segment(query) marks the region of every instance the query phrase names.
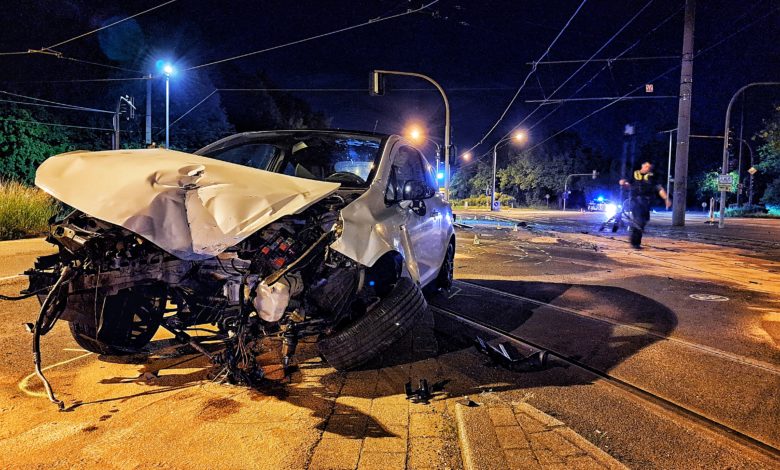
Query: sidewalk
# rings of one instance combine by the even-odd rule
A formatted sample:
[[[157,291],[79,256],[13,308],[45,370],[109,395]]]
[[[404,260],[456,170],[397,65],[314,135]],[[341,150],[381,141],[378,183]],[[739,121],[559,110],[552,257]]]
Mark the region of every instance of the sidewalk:
[[[309,463],[309,469],[483,469],[626,468],[610,456],[568,428],[561,422],[537,410],[526,403],[508,404],[500,400],[501,393],[479,394],[485,387],[455,369],[455,356],[472,352],[463,350],[437,357],[432,315],[428,313],[417,329],[394,346],[392,353],[378,361],[382,368],[349,372],[338,394],[332,414],[327,418],[321,438],[314,446]],[[410,380],[415,387],[423,377],[431,384],[446,381],[443,392],[437,392],[429,404],[412,403],[405,397],[404,384]],[[478,406],[469,408],[463,405],[465,395],[471,396]]]

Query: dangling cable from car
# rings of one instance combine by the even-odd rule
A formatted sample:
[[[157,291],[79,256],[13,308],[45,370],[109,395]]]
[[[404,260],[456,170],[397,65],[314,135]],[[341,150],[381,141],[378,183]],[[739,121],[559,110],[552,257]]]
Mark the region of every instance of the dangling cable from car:
[[[35,324],[32,328],[33,337],[32,348],[35,372],[43,384],[48,397],[51,402],[57,405],[60,411],[64,409],[64,402],[56,398],[49,382],[44,375],[41,366],[40,337],[50,331],[62,313],[62,309],[58,312],[55,311],[53,315],[47,319],[47,314],[51,305],[59,294],[60,289],[64,287],[77,273],[75,269],[66,265],[61,271],[58,279],[51,288],[42,304],[38,318]]]

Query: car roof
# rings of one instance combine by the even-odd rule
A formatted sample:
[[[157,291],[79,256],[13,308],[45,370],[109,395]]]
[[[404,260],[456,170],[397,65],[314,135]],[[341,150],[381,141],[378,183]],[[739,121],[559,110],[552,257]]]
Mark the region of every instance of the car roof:
[[[241,136],[239,135],[248,136],[275,135],[313,134],[331,135],[333,134],[337,135],[344,134],[377,138],[382,139],[389,137],[391,134],[387,134],[365,131],[341,129],[282,129],[278,130],[249,131],[234,134],[229,137]]]

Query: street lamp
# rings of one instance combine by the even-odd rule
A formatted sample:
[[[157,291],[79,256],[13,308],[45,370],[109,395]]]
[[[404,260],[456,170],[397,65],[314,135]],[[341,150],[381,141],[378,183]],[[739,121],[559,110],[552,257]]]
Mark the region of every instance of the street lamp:
[[[514,141],[518,143],[521,143],[526,140],[527,136],[525,132],[519,131],[509,137],[506,137],[498,141],[493,147],[492,183],[490,206],[490,211],[497,211],[495,195],[496,189],[496,184],[495,184],[497,169],[497,148],[501,143],[509,141]]]
[[[463,160],[467,162],[470,161],[472,157],[472,153],[471,152],[467,152],[463,154],[462,153],[461,157]]]
[[[166,63],[163,67],[163,73],[165,77],[165,116],[166,114],[165,123],[165,148],[169,150],[169,122],[170,124],[169,115],[169,80],[171,76],[175,73],[175,69],[170,63]]]
[[[420,144],[424,144],[425,141],[432,143],[436,149],[436,177],[438,181],[444,179],[444,174],[440,172],[440,166],[441,146],[434,140],[428,137],[422,132],[420,128],[416,126],[412,126],[407,130],[406,134],[408,138],[416,143]]]

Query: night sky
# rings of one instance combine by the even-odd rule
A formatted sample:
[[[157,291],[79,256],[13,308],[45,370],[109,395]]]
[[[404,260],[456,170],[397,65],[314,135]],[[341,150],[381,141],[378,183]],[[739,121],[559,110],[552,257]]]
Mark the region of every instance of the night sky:
[[[399,133],[412,120],[426,127],[435,139],[443,135],[443,108],[437,94],[421,80],[390,78],[391,92],[382,98],[367,96],[368,70],[382,68],[425,73],[441,82],[451,99],[455,143],[461,151],[475,144],[494,123],[531,68],[527,63],[539,57],[581,2],[577,0],[480,1],[442,0],[425,11],[223,64],[186,71],[190,67],[320,34],[418,7],[423,3],[392,0],[359,1],[225,1],[179,0],[157,10],[56,48],[66,56],[156,74],[155,61],[170,58],[180,71],[171,83],[173,101],[185,94],[204,92],[197,84],[212,83],[219,87],[239,88],[256,86],[248,76],[261,71],[278,87],[336,89],[342,90],[294,92],[330,118],[332,127]],[[692,128],[695,133],[721,134],[727,101],[737,88],[752,81],[780,80],[780,0],[698,1],[696,23]],[[3,2],[0,51],[24,51],[48,46],[162,3],[158,0],[110,2],[65,1]],[[99,105],[106,83],[33,83],[56,80],[137,77],[141,74],[38,55],[0,56],[0,88],[45,98],[67,99],[69,91],[78,86],[79,104]],[[677,96],[679,88],[679,59],[658,59],[589,64],[554,96],[566,99],[604,67],[576,97],[620,96],[645,83],[653,83],[655,96]],[[619,151],[624,125],[632,122],[643,140],[660,137],[657,131],[676,127],[677,99],[622,101],[574,127],[586,143],[611,156]],[[596,58],[612,58],[638,41],[625,57],[679,56],[682,44],[683,0],[655,0]],[[648,2],[643,0],[625,2],[589,0],[550,52],[548,60],[587,59]],[[545,98],[580,65],[539,65],[501,124],[477,151],[482,152],[538,106],[524,101]],[[565,104],[541,124],[533,125],[555,107],[543,106],[524,124],[531,129],[531,142],[538,142],[607,103],[602,101]],[[745,101],[745,135],[752,136],[780,98],[780,89],[751,91]],[[712,143],[693,143],[691,157],[720,160]],[[140,82],[127,82],[128,90],[139,92]],[[172,119],[184,110],[173,107]]]

